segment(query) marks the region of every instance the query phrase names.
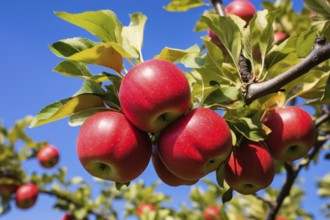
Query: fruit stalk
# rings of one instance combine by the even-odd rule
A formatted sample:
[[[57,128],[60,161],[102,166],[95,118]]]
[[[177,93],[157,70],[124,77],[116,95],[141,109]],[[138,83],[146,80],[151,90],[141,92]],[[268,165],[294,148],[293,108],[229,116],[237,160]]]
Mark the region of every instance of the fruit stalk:
[[[289,83],[295,79],[305,74],[314,67],[327,60],[330,59],[330,43],[325,44],[325,40],[321,41],[316,40],[316,42],[313,49],[309,55],[299,63],[291,68],[285,72],[269,80],[262,82],[252,84],[248,86],[245,95],[245,100],[246,104],[250,104],[255,100],[261,97],[280,91],[283,86]]]

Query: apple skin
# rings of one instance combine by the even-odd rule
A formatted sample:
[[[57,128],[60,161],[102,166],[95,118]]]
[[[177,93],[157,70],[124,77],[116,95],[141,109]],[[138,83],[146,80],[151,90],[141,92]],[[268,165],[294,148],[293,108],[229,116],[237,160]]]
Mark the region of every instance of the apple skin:
[[[285,40],[287,37],[286,33],[282,32],[274,32],[274,44],[278,44]]]
[[[120,183],[126,183],[138,177],[146,168],[150,160],[152,148],[150,139],[148,134],[134,127],[127,119],[124,114],[117,112],[106,111],[104,112],[100,112],[93,115],[85,121],[80,130],[78,135],[76,148],[79,159],[84,168],[92,175],[102,179],[114,181]]]
[[[192,185],[198,182],[198,180],[187,180],[180,178],[168,170],[168,169],[161,160],[160,155],[159,157],[157,146],[155,146],[153,147],[152,156],[152,160],[153,166],[159,178],[166,184],[173,187],[177,186],[186,185]]]
[[[220,212],[220,208],[216,207],[218,206],[212,205],[214,206],[209,206],[204,209],[203,215],[203,219],[206,220],[220,220],[222,219],[219,213]]]
[[[20,180],[16,177],[11,175],[0,176],[0,180],[9,181],[7,182],[0,183],[0,196],[7,197],[7,198],[11,196],[12,194],[16,192],[20,184]]]
[[[55,166],[58,163],[60,154],[58,150],[54,145],[48,144],[39,151],[37,155],[37,158],[41,166],[45,168],[51,168]]]
[[[273,131],[267,136],[266,141],[272,155],[276,159],[283,162],[291,162],[300,158],[306,155],[312,147],[316,139],[316,129],[312,119],[308,112],[300,107],[296,106],[288,106],[288,107],[272,109],[268,111],[263,120],[263,123]]]
[[[35,184],[31,183],[27,183],[20,186],[19,187],[16,192],[16,199],[15,197],[16,206],[21,209],[28,209],[32,207],[36,202],[39,193],[38,188]]]
[[[119,92],[119,98],[122,109],[126,116],[135,126],[144,131],[152,133],[158,133],[169,124],[188,111],[191,103],[191,92],[188,80],[183,72],[173,63],[164,60],[152,59],[139,64],[128,71],[121,84]]]
[[[226,159],[230,152],[232,147],[232,139],[229,127],[223,118],[213,110],[206,108],[198,108],[193,110],[179,119],[168,127],[160,134],[158,142],[158,150],[160,158],[168,169],[173,173],[180,178],[188,180],[197,180],[218,168],[221,163]]]
[[[230,2],[225,8],[226,15],[227,14],[233,14],[240,17],[248,23],[250,22],[256,12],[256,10],[253,4],[250,2],[246,0],[237,0]]]
[[[142,204],[138,206],[137,211],[138,216],[142,216],[143,215],[147,212],[152,212],[156,211],[156,207],[153,204],[147,203],[143,204]]]
[[[254,142],[247,140],[243,140],[239,146],[235,147],[224,169],[224,174],[225,180],[231,188],[240,193],[245,195],[252,194],[258,191],[267,187],[272,183],[275,173],[275,168],[274,164],[273,159],[265,142]]]

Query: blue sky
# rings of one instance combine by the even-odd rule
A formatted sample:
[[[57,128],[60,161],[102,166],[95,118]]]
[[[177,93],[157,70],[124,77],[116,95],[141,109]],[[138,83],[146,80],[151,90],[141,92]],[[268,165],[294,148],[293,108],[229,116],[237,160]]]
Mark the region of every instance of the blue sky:
[[[138,1],[124,0],[100,0],[96,1],[84,0],[58,0],[54,1],[34,0],[30,1],[14,0],[9,1],[3,0],[0,4],[1,11],[0,18],[1,66],[0,72],[1,76],[0,97],[1,97],[0,120],[6,127],[12,126],[15,121],[29,115],[35,115],[40,109],[49,104],[72,95],[79,89],[82,83],[80,79],[66,77],[51,71],[60,60],[49,51],[48,45],[62,39],[73,37],[79,37],[94,38],[89,33],[58,18],[54,15],[53,11],[63,11],[75,13],[91,10],[110,9],[116,13],[120,21],[126,26],[129,22],[129,14],[140,11],[148,17],[145,32],[143,55],[145,60],[150,59],[161,51],[164,46],[185,49],[196,43],[201,44],[200,37],[205,33],[194,33],[193,28],[197,19],[207,7],[200,8],[192,10],[187,13],[170,13],[161,8],[169,1],[142,0]],[[75,142],[79,128],[68,126],[66,118],[53,123],[27,130],[34,140],[39,141],[45,140],[57,146],[61,152],[61,158],[59,166],[67,166],[69,176],[81,176],[89,182],[92,178],[81,166],[75,153]],[[52,219],[60,219],[63,213],[52,209],[55,200],[46,196],[41,196],[35,206],[27,211],[17,210],[13,205],[13,211],[0,218],[4,220],[31,219],[37,220]],[[312,165],[304,184],[307,189],[308,196],[304,205],[308,211],[320,216],[320,207],[324,201],[317,200],[315,182],[317,178],[323,176],[327,171],[328,164],[319,164],[317,170]],[[157,190],[172,196],[175,205],[188,200],[189,187],[171,188],[161,184]],[[141,177],[148,185],[158,179],[150,165]],[[37,162],[30,162],[23,165],[29,173],[33,171],[43,172]],[[302,0],[296,0],[293,5],[298,9],[302,6]],[[261,8],[261,1],[253,1],[257,8]],[[279,184],[282,179],[278,179],[274,184]],[[224,1],[225,5],[230,1]]]

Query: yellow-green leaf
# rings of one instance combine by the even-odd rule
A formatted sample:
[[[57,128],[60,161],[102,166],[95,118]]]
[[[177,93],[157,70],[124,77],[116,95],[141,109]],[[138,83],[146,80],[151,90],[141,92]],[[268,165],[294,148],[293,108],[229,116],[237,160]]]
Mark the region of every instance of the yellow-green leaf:
[[[65,12],[55,12],[56,15],[64,20],[80,27],[88,31],[97,37],[101,40],[105,42],[114,42],[121,43],[122,41],[121,33],[122,29],[122,25],[113,11],[109,10],[101,10],[99,11],[89,11],[81,13],[72,14]]]
[[[55,121],[69,116],[75,113],[83,111],[88,109],[100,107],[104,107],[103,99],[98,96],[91,94],[82,94],[77,96],[64,99],[49,105],[44,108],[35,116],[30,125],[30,127],[34,127]]]
[[[136,13],[131,15],[130,14],[131,21],[129,25],[130,26],[127,26],[123,27],[122,31],[123,43],[126,43],[130,46],[136,49],[136,50],[139,54],[139,57],[142,58],[141,50],[142,50],[143,43],[144,29],[147,18],[146,16],[141,13]]]
[[[79,61],[90,64],[98,65],[107,67],[116,71],[116,72],[120,72],[123,68],[123,57],[128,58],[132,58],[135,56],[128,52],[118,44],[109,42],[111,43],[104,43],[98,44],[98,45],[88,49],[86,49],[75,54],[67,58],[71,60]]]
[[[164,8],[169,11],[186,11],[190,9],[195,8],[206,4],[205,3],[203,0],[171,0],[171,2],[167,5]]]

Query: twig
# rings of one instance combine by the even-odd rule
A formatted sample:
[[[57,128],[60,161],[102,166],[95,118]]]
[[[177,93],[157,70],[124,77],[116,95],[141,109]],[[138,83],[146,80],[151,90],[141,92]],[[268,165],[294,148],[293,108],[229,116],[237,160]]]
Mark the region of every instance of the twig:
[[[51,191],[43,189],[39,189],[39,192],[45,194],[57,197],[58,198],[66,201],[75,205],[79,207],[83,207],[85,205],[72,199],[64,195],[62,195],[54,191]],[[104,215],[96,210],[90,209],[88,209],[88,213],[94,215],[100,219],[107,220],[113,220],[113,219],[109,217]]]
[[[299,63],[291,68],[287,71],[267,81],[252,84],[248,86],[245,95],[245,102],[248,104],[252,103],[255,100],[261,97],[280,91],[282,87],[306,73],[314,67],[328,59],[330,59],[330,43],[326,44],[322,39],[318,38],[315,43],[314,47],[310,54],[303,60]]]

